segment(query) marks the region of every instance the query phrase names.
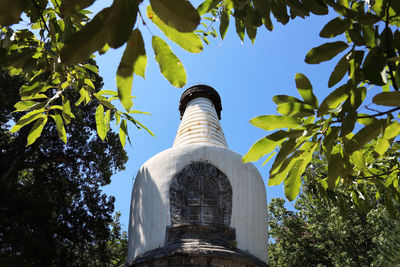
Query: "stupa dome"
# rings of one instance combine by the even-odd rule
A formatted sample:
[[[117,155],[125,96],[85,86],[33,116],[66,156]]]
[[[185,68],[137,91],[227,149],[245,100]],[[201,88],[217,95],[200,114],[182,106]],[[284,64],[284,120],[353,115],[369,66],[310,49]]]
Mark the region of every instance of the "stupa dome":
[[[265,187],[261,175],[252,163],[242,163],[240,155],[228,148],[219,120],[222,108],[219,95],[213,88],[203,85],[197,85],[186,90],[182,96],[180,106],[182,120],[172,147],[154,156],[142,165],[136,177],[132,193],[128,240],[128,266],[194,266],[259,266],[268,266],[267,204]]]

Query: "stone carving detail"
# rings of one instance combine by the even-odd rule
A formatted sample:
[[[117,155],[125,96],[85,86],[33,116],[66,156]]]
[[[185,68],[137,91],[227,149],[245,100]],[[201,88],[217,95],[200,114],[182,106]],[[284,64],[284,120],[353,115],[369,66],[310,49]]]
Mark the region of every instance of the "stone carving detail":
[[[214,225],[222,225],[229,226],[230,224],[232,209],[232,189],[229,181],[226,175],[210,163],[201,161],[197,162],[193,162],[184,168],[172,179],[169,192],[170,200],[170,208],[172,227],[183,224]]]

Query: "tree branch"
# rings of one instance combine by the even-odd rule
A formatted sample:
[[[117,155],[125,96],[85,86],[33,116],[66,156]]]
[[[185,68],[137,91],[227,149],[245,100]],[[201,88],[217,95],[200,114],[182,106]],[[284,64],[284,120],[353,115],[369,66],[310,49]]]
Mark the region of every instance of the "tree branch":
[[[370,115],[368,115],[358,116],[357,119],[364,118],[370,118],[382,116],[396,111],[399,110],[400,110],[400,107],[396,107],[394,108],[393,108],[389,110],[384,112],[380,112],[376,114]]]
[[[386,29],[386,56],[391,58],[392,56],[392,52],[389,45],[391,41],[390,38],[388,29],[390,29],[389,26],[389,11],[391,3],[391,0],[388,0],[386,10],[385,31]],[[399,87],[397,85],[396,78],[395,80],[394,74],[393,63],[388,62],[389,72],[390,78],[392,82],[392,84],[395,90],[398,91],[399,89]]]

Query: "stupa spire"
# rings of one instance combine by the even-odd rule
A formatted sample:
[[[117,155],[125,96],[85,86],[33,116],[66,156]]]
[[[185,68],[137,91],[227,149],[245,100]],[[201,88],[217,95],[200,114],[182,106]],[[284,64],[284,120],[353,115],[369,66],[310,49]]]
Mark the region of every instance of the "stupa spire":
[[[205,144],[219,146],[227,148],[227,143],[221,126],[219,122],[221,111],[222,109],[220,96],[218,94],[212,87],[205,85],[196,85],[187,89],[182,95],[179,108],[181,116],[181,121],[173,146],[175,147],[198,143],[199,144]]]

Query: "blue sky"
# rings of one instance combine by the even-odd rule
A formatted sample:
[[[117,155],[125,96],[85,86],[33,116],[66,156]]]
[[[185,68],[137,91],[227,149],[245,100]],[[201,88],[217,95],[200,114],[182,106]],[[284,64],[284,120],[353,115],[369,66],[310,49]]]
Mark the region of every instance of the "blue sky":
[[[151,45],[151,33],[142,25],[138,26],[144,36],[148,59],[148,65],[145,79],[135,75],[133,84],[134,109],[149,112],[153,115],[139,115],[135,117],[154,132],[155,138],[143,131],[138,131],[133,125],[129,129],[132,146],[126,145],[129,158],[125,170],[112,176],[112,183],[104,188],[104,192],[116,197],[115,210],[122,212],[121,221],[124,230],[128,226],[131,191],[133,178],[143,163],[156,154],[171,147],[180,122],[178,108],[180,96],[185,89],[197,83],[205,83],[216,89],[221,96],[223,109],[221,124],[230,148],[243,156],[255,141],[264,136],[267,132],[252,126],[248,121],[255,116],[276,113],[272,97],[277,94],[299,96],[295,87],[294,77],[297,72],[304,73],[311,81],[314,87],[315,93],[320,100],[329,93],[327,85],[330,73],[340,56],[330,62],[317,65],[309,65],[304,62],[305,55],[312,48],[328,41],[319,37],[319,31],[333,16],[311,16],[304,20],[297,18],[285,26],[274,22],[274,31],[270,32],[263,28],[259,28],[254,46],[247,37],[242,45],[232,22],[224,40],[209,38],[210,43],[201,54],[190,54],[171,42],[167,42],[184,64],[188,78],[188,83],[183,89],[172,87],[161,74],[155,60]],[[110,50],[104,55],[96,57],[104,83],[103,89],[116,90],[115,79],[116,72],[123,49]],[[267,187],[267,198],[284,197],[283,186]],[[261,166],[263,161],[255,163],[267,184],[270,165]],[[151,22],[147,21],[153,35],[163,36]],[[96,10],[102,6],[100,4],[91,10]],[[145,14],[145,4],[140,10]],[[218,32],[218,22],[215,28]]]

